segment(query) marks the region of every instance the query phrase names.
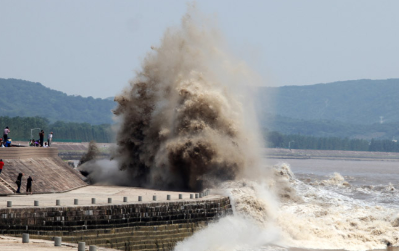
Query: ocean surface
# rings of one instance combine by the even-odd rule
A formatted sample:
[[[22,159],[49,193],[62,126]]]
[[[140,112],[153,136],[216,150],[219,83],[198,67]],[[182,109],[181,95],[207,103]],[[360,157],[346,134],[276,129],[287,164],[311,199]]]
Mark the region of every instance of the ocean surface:
[[[254,180],[245,179],[224,183],[220,189],[215,189],[214,193],[224,193],[232,199],[234,210],[234,216],[228,216],[200,231],[177,245],[175,250],[244,251],[273,250],[362,250],[385,249],[388,241],[394,245],[399,245],[399,175],[399,162],[383,161],[356,161],[309,159],[263,159],[269,172],[258,176],[268,176]]]
[[[307,184],[323,183],[323,180],[329,180],[324,186],[326,190],[330,190],[350,197],[355,199],[359,199],[371,203],[379,202],[386,206],[393,207],[399,206],[399,195],[397,190],[399,183],[399,162],[393,161],[357,161],[335,160],[313,159],[269,159],[268,162],[274,165],[284,163],[288,163],[292,171],[297,179]],[[339,174],[350,186],[342,186],[342,181],[338,176]],[[332,181],[336,181],[335,186],[330,185]],[[334,177],[339,179],[334,180]]]

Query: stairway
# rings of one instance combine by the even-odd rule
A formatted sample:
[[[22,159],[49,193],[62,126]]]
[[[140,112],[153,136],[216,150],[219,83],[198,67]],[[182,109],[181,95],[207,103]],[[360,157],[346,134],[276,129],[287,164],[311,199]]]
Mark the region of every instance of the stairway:
[[[13,193],[17,192],[16,191],[16,189],[15,189],[7,182],[3,179],[2,179],[0,175],[0,185],[4,186],[6,188]]]

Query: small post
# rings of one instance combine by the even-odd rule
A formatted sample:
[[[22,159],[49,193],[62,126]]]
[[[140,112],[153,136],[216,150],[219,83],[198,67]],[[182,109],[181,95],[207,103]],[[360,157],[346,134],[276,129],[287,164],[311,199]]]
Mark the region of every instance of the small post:
[[[112,198],[108,198],[108,203],[112,203]]]
[[[128,202],[128,197],[123,197],[123,202]]]
[[[181,194],[179,194],[179,199],[182,199],[183,197],[183,195]]]
[[[74,199],[74,205],[78,205],[78,199]]]
[[[12,201],[7,201],[7,207],[12,207]]]
[[[389,241],[387,242],[387,246],[386,250],[389,251],[393,251],[393,247],[391,243]]]
[[[62,238],[63,237],[54,237],[54,246],[61,246]]]
[[[60,206],[60,200],[58,198],[56,201],[56,206]]]
[[[193,199],[193,194],[190,194],[190,199]]]
[[[138,196],[138,201],[142,201],[142,196]]]
[[[23,233],[22,238],[22,243],[29,243],[29,234],[27,233]]]
[[[96,198],[92,198],[91,201],[92,204],[96,204]]]
[[[171,199],[171,195],[167,195],[167,200],[170,200]]]
[[[78,251],[85,251],[85,242],[79,242],[78,245]]]
[[[35,200],[34,202],[34,206],[39,206],[39,201]]]
[[[89,251],[97,251],[97,247],[93,245],[90,245],[89,247]]]
[[[153,195],[153,201],[156,201],[157,200],[157,196],[155,195]]]

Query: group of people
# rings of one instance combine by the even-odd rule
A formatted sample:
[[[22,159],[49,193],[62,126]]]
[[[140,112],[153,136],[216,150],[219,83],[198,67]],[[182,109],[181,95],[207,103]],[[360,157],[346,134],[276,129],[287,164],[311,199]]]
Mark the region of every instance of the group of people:
[[[16,193],[21,193],[20,190],[22,183],[22,178],[24,175],[23,173],[19,173],[19,174],[15,183],[17,184],[17,188]],[[27,195],[30,191],[30,194],[32,194],[32,185],[33,179],[30,175],[27,179],[26,192]],[[0,176],[4,166],[4,163],[2,159],[0,159]]]
[[[27,179],[26,192],[27,195],[30,191],[30,194],[32,194],[32,184],[33,180],[31,176],[30,175]],[[17,178],[16,183],[18,187],[16,193],[21,193],[20,190],[22,183],[22,178],[24,174],[23,173],[19,173],[18,177]]]
[[[39,134],[39,140],[31,139],[29,142],[29,146],[44,147],[50,147],[53,137],[53,132],[49,133],[47,138],[47,142],[44,142],[44,137],[45,135],[44,130],[41,130]],[[0,147],[10,147],[11,145],[11,140],[8,136],[8,135],[10,132],[10,130],[8,126],[4,129],[3,138],[0,138]]]
[[[47,138],[47,142],[44,142],[44,130],[41,130],[40,134],[39,132],[39,140],[32,139],[29,144],[30,146],[43,147],[50,147],[52,142],[53,136],[53,132],[49,133]]]

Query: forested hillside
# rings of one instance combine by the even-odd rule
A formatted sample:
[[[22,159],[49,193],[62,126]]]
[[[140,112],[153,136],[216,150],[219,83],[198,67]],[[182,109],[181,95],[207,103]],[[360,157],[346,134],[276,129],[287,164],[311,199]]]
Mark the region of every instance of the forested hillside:
[[[330,120],[308,120],[296,119],[279,116],[270,116],[268,123],[263,124],[263,129],[267,131],[277,131],[284,134],[296,134],[313,136],[318,137],[334,137],[364,139],[368,140],[373,139],[399,139],[399,124],[393,122],[369,124],[353,124]]]
[[[273,88],[263,87],[259,88],[257,95],[258,111],[263,125],[267,125],[268,119],[267,114],[282,116],[295,119],[317,121],[317,120],[332,121],[361,125],[379,123],[390,123],[399,122],[399,79],[388,79],[386,80],[355,80],[305,86],[286,86]],[[273,99],[270,104],[265,102],[264,99],[271,92]]]
[[[378,140],[373,139],[369,140],[361,139],[354,139],[335,137],[318,137],[301,135],[297,134],[293,135],[287,135],[274,131],[265,133],[265,137],[269,147],[274,148],[306,149],[325,150],[333,150],[356,151],[365,151],[388,152],[399,152],[399,143],[395,140],[390,140],[386,139]]]
[[[93,140],[104,143],[113,142],[113,137],[111,127],[110,125],[91,125],[88,123],[64,122],[59,121],[51,124],[48,119],[40,117],[0,117],[0,129],[3,130],[7,125],[10,129],[9,139],[10,138],[14,140],[30,141],[32,132],[32,139],[38,139],[39,129],[45,131],[45,140],[47,137],[48,133],[53,132],[55,140],[76,140],[86,142]]]
[[[113,123],[112,118],[112,110],[116,104],[112,100],[106,99],[95,99],[91,97],[86,98],[79,96],[71,96],[59,91],[53,90],[44,86],[41,84],[22,80],[12,79],[4,79],[0,78],[0,90],[2,90],[2,97],[0,100],[0,116],[5,116],[14,117],[18,116],[23,117],[33,117],[38,116],[46,118],[52,123],[56,121],[79,122],[85,122],[91,124],[109,124]]]

